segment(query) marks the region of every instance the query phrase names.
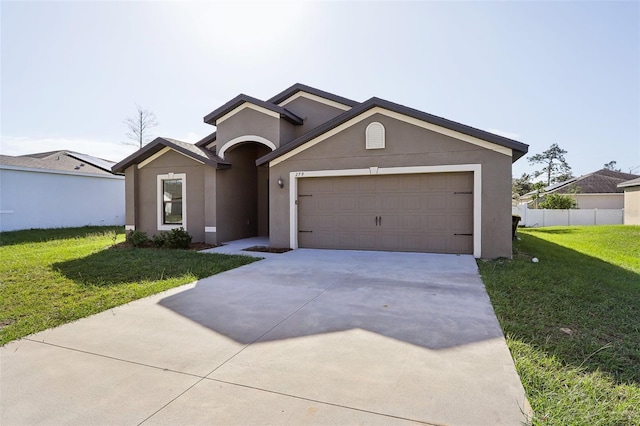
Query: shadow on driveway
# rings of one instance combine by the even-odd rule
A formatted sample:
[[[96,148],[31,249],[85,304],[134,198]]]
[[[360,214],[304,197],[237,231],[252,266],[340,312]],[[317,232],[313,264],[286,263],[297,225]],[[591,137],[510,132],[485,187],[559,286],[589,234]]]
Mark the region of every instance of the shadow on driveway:
[[[472,257],[464,256],[405,253],[363,252],[319,250],[296,250],[280,257],[262,261],[199,281],[197,287],[161,300],[160,305],[243,344],[259,341],[270,341],[356,329],[361,329],[430,349],[449,348],[503,336]]]

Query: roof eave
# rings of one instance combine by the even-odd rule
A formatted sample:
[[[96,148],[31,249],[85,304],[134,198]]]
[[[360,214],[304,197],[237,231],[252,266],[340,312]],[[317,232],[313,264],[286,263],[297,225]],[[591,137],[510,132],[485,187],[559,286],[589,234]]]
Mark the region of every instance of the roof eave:
[[[118,163],[111,168],[112,173],[122,174],[129,167],[134,164],[138,164],[161,150],[164,147],[168,147],[188,157],[214,167],[217,169],[222,169],[231,167],[230,163],[223,161],[218,161],[195,153],[184,148],[161,137],[158,137],[141,149],[135,152]]]
[[[297,83],[279,93],[266,101],[272,103],[279,104],[299,92],[304,92],[324,98],[353,108],[361,103],[329,92],[327,92],[299,83]]]
[[[377,98],[372,98],[339,115],[333,119],[321,125],[281,147],[256,160],[258,166],[262,165],[302,145],[308,141],[354,118],[372,108],[378,107],[395,112],[452,130],[474,137],[503,146],[512,150],[512,162],[516,161],[528,152],[528,145],[511,139],[455,122],[417,110]]]
[[[240,94],[204,117],[204,122],[208,124],[215,125],[217,120],[241,105],[247,103],[255,105],[259,107],[267,109],[280,115],[280,117],[285,119],[293,124],[300,125],[303,123],[303,119],[284,108],[271,103],[262,101],[258,99],[242,94]]]
[[[201,147],[205,147],[210,144],[216,140],[216,133],[218,133],[214,131],[214,132],[206,136],[199,141],[195,143],[196,146]]]

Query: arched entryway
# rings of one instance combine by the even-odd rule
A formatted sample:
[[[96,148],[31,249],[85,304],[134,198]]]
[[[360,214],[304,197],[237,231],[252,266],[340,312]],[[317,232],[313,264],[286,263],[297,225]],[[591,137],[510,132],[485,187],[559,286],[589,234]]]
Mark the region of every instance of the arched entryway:
[[[272,148],[261,140],[243,140],[223,145],[224,150],[220,150],[227,162],[231,163],[231,168],[224,170],[218,170],[216,177],[217,204],[216,208],[218,241],[222,242],[258,236],[269,236],[269,171],[267,167],[256,167],[256,160],[272,151]]]

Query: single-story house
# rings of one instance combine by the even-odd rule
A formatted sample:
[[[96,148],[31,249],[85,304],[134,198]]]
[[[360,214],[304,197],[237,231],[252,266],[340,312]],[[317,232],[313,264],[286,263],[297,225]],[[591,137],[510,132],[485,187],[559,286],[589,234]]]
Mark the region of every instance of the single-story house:
[[[511,257],[511,165],[527,152],[529,145],[378,98],[359,102],[301,84],[296,84],[265,101],[241,94],[206,115],[203,121],[217,127],[215,131],[194,145],[168,138],[158,138],[114,166],[112,171],[126,175],[126,229],[153,233],[182,226],[192,234],[194,241],[219,243],[254,236],[268,236],[271,247],[377,250],[452,253],[467,253],[486,258]]]
[[[567,180],[563,182],[554,184],[547,187],[542,190],[538,202],[542,202],[547,195],[554,193],[569,195],[575,199],[578,209],[622,209],[625,205],[623,190],[617,185],[621,183],[640,176],[632,174],[615,171],[607,169],[602,169],[597,171]],[[532,191],[519,198],[519,204],[525,204],[532,203],[536,191]]]
[[[631,225],[640,225],[640,177],[620,183],[617,187],[624,191],[624,224]]]
[[[0,155],[0,231],[9,231],[36,228],[48,228],[75,227],[89,225],[125,225],[125,187],[124,176],[112,174],[111,168],[115,163],[85,154],[65,150],[55,151],[19,156]]]

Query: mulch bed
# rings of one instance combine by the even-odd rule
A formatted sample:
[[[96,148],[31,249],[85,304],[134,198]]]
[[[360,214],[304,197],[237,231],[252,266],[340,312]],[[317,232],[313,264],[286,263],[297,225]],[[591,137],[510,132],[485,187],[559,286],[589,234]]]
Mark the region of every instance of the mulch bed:
[[[276,248],[265,246],[255,246],[244,249],[242,250],[244,251],[261,252],[270,253],[274,253],[278,254],[285,253],[292,250],[289,248]]]

